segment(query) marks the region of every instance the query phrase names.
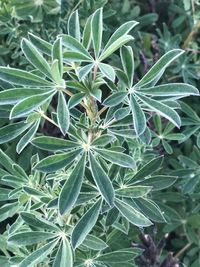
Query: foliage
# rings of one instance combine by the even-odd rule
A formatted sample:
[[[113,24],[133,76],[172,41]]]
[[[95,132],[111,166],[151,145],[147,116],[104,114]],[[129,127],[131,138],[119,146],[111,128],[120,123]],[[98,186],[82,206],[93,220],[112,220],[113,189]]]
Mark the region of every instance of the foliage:
[[[1,192],[0,220],[5,226],[0,237],[1,250],[0,263],[4,266],[81,266],[132,267],[141,265],[151,238],[145,244],[145,238],[141,239],[143,245],[130,247],[132,241],[138,242],[141,229],[151,235],[153,227],[158,226],[158,237],[162,238],[165,233],[171,232],[175,233],[170,250],[177,251],[177,256],[173,259],[172,254],[160,256],[160,251],[154,255],[161,257],[161,266],[164,267],[172,261],[175,267],[181,254],[180,250],[189,248],[189,252],[180,260],[187,266],[198,267],[199,240],[197,236],[199,225],[199,204],[199,149],[194,144],[200,147],[199,118],[190,102],[196,103],[198,94],[198,53],[192,53],[198,46],[199,39],[194,40],[199,14],[196,10],[197,0],[192,7],[186,0],[184,4],[173,0],[167,8],[169,19],[178,16],[169,27],[164,23],[157,32],[153,31],[155,21],[163,22],[157,13],[162,14],[162,6],[151,1],[152,14],[145,14],[145,3],[135,1],[133,10],[133,1],[71,1],[67,4],[56,1],[28,1],[22,4],[14,0],[1,2],[0,20],[3,27],[1,51],[2,55],[0,71],[0,145],[0,176]],[[190,96],[187,104],[181,99]],[[191,32],[187,32],[185,25],[189,25]],[[186,54],[180,47],[186,48]]]

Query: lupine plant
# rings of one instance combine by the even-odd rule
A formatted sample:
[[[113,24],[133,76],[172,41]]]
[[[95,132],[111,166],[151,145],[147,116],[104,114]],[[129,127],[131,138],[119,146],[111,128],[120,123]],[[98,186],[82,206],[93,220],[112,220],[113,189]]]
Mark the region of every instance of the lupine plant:
[[[9,67],[0,67],[0,79],[8,84],[6,89],[0,92],[0,104],[4,109],[11,123],[0,128],[0,143],[4,144],[17,138],[16,150],[19,154],[28,146],[33,146],[35,153],[30,160],[31,167],[26,171],[0,150],[1,201],[5,201],[0,210],[0,220],[3,221],[10,217],[14,217],[14,222],[8,226],[1,238],[1,250],[5,256],[0,257],[0,266],[11,266],[28,267],[35,266],[70,267],[74,266],[85,267],[132,267],[137,266],[134,259],[144,251],[137,247],[131,247],[131,240],[124,241],[116,238],[116,233],[122,232],[126,237],[129,232],[136,233],[141,229],[152,226],[157,222],[164,223],[169,221],[164,205],[161,206],[154,196],[161,190],[173,185],[179,178],[178,174],[171,175],[162,173],[161,168],[163,160],[162,152],[154,151],[153,146],[161,140],[166,150],[164,139],[177,140],[183,139],[184,135],[180,133],[169,134],[174,127],[179,129],[181,125],[180,110],[182,105],[179,99],[191,95],[199,95],[198,90],[192,85],[181,83],[158,83],[161,77],[168,66],[185,52],[180,49],[170,50],[159,59],[139,81],[134,81],[134,55],[130,43],[134,42],[134,38],[129,32],[139,24],[135,21],[126,22],[115,31],[106,42],[102,42],[104,29],[102,7],[89,17],[82,32],[79,22],[78,11],[73,12],[68,21],[68,34],[59,35],[54,43],[49,43],[32,33],[21,41],[21,48],[32,69],[28,71]],[[110,59],[114,56],[120,57],[121,65],[115,66],[110,64]],[[47,123],[57,130],[44,135],[43,130]],[[162,120],[169,122],[163,131]],[[117,241],[119,245],[113,245]]]

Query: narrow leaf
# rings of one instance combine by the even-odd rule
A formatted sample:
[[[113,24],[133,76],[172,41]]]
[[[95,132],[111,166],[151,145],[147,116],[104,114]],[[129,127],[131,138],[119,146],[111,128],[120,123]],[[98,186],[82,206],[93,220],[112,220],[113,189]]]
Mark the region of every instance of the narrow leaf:
[[[22,100],[13,107],[10,114],[10,118],[17,118],[26,116],[33,111],[38,109],[40,106],[46,102],[51,98],[52,98],[55,93],[55,91],[49,91],[51,92],[47,92],[40,95],[35,95]]]
[[[53,172],[63,168],[75,160],[75,158],[79,155],[82,150],[83,149],[78,149],[70,152],[53,155],[46,158],[40,161],[35,167],[35,169],[36,169],[43,172]]]
[[[31,86],[36,87],[34,86],[45,87],[50,87],[54,85],[50,82],[36,75],[29,72],[13,68],[1,67],[0,68],[0,79],[5,80],[3,81],[9,82],[15,84],[26,86]]]
[[[101,8],[97,10],[96,11],[93,15],[92,18],[91,26],[92,24],[92,37],[94,50],[96,59],[98,58],[101,47],[102,40],[103,26],[103,15],[102,8]]]
[[[139,87],[141,86],[145,86],[150,83],[154,81],[157,82],[160,77],[163,73],[165,69],[169,66],[170,63],[182,54],[184,53],[184,51],[180,49],[173,49],[162,56],[153,66],[143,77],[143,78],[135,85]]]
[[[78,222],[75,226],[72,233],[71,240],[73,248],[76,248],[82,244],[86,237],[90,232],[96,223],[97,220],[100,212],[102,199],[99,199],[83,216]]]
[[[81,145],[76,142],[71,141],[59,138],[48,136],[41,136],[33,139],[31,143],[35,146],[41,149],[49,151],[50,151],[69,150],[73,148],[80,147],[80,146]]]
[[[68,106],[66,102],[66,100],[62,92],[59,92],[58,98],[57,111],[57,119],[59,127],[63,135],[66,135],[67,131],[68,131],[70,122],[70,118]]]
[[[59,196],[59,211],[61,215],[62,215],[72,209],[79,195],[83,180],[84,176],[85,164],[85,153],[78,162],[76,166],[67,180],[62,188],[62,189]]]
[[[142,94],[137,94],[138,98],[147,106],[157,113],[164,117],[173,123],[176,127],[180,128],[181,124],[181,120],[177,112],[173,110],[173,109],[162,103],[152,99],[146,97],[141,95]]]
[[[146,128],[146,118],[144,113],[140,106],[137,102],[134,95],[132,93],[130,96],[130,103],[133,119],[134,128],[137,135],[138,136],[139,136],[144,133],[144,132]]]
[[[132,157],[124,153],[112,151],[107,149],[103,149],[97,148],[99,149],[94,149],[95,151],[96,152],[105,159],[109,161],[122,167],[130,168],[134,168],[135,167],[135,163]]]
[[[31,42],[24,38],[22,40],[21,47],[24,54],[29,62],[37,69],[42,73],[44,74],[51,79],[52,79],[50,66],[49,66],[48,62],[44,59],[42,55],[34,46]]]
[[[115,201],[115,205],[116,207],[123,216],[130,222],[135,225],[139,227],[146,227],[152,225],[151,221],[147,218],[140,212],[128,204],[121,200],[117,199]]]
[[[35,122],[31,128],[27,131],[27,133],[23,135],[23,136],[18,143],[16,149],[17,153],[21,153],[23,150],[29,143],[32,139],[36,133],[38,129],[40,121],[40,120],[36,122]]]
[[[129,82],[129,87],[131,87],[133,83],[134,71],[134,62],[133,51],[131,47],[129,46],[123,46],[120,51],[121,58],[124,71],[127,74]]]
[[[39,263],[43,261],[52,251],[53,250],[57,243],[54,239],[53,241],[41,247],[33,252],[27,257],[19,264],[19,267],[31,267],[35,266]]]
[[[69,35],[73,37],[79,41],[80,41],[80,32],[79,17],[78,10],[77,10],[71,14],[68,19],[68,35]]]
[[[100,192],[106,201],[110,206],[112,206],[114,202],[114,189],[111,182],[109,178],[103,169],[100,165],[96,160],[92,154],[91,152],[89,155],[90,168],[91,168],[92,175],[97,186]]]
[[[62,267],[66,266],[69,267],[73,267],[73,255],[71,247],[69,242],[67,238],[66,238],[62,240],[62,242],[59,247],[52,267]]]

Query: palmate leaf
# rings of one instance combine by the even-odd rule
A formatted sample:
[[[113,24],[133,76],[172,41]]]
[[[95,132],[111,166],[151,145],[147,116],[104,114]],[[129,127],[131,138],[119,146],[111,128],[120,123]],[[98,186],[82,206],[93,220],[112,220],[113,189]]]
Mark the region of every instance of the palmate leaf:
[[[127,92],[116,92],[114,93],[110,96],[105,99],[103,103],[105,106],[109,106],[110,107],[115,106],[123,102],[123,101],[127,95]]]
[[[43,79],[36,75],[25,71],[13,68],[1,67],[0,68],[0,79],[1,79],[12,84],[35,87],[50,87],[54,86],[53,83],[50,82],[44,79]]]
[[[180,128],[181,124],[181,120],[177,112],[173,110],[173,109],[169,107],[165,104],[155,100],[148,98],[145,96],[138,93],[137,92],[137,97],[148,107],[152,110],[156,112],[158,114],[164,117],[170,121],[178,128]]]
[[[109,178],[103,169],[93,156],[91,152],[89,154],[89,158],[90,166],[93,178],[101,194],[106,201],[110,206],[113,206],[114,200],[114,189],[111,182]]]
[[[24,54],[29,62],[37,69],[51,79],[52,79],[51,71],[50,67],[48,63],[43,57],[41,53],[37,50],[31,42],[24,38],[23,38],[21,43],[21,47]]]
[[[72,233],[71,240],[73,248],[76,248],[82,244],[86,237],[92,229],[96,223],[97,220],[100,212],[102,200],[100,198],[83,216],[78,222],[75,226]]]
[[[60,192],[58,205],[60,214],[62,215],[70,210],[74,205],[79,195],[83,180],[84,176],[85,166],[85,154],[83,154],[83,155],[79,161],[78,160],[77,164],[69,177],[62,188],[61,192]]]
[[[75,158],[79,155],[82,150],[83,149],[76,149],[76,150],[64,153],[56,154],[48,157],[42,160],[38,163],[36,164],[35,169],[36,169],[43,172],[53,172],[63,168],[75,160]]]

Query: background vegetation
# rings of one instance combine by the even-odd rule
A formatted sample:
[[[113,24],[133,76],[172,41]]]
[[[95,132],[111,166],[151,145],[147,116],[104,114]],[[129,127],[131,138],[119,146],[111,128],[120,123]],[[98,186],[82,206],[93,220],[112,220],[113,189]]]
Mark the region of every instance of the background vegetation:
[[[135,39],[131,44],[135,61],[134,70],[135,68],[134,82],[137,83],[158,59],[164,54],[173,49],[185,49],[185,53],[167,68],[161,79],[161,83],[187,83],[199,88],[200,79],[200,0],[126,0],[122,1],[114,0],[91,0],[73,1],[37,0],[33,1],[3,0],[0,3],[0,65],[32,71],[31,66],[21,49],[21,41],[23,37],[27,38],[29,32],[52,44],[56,39],[56,35],[68,33],[68,19],[73,12],[78,9],[80,21],[80,26],[82,30],[88,17],[99,8],[104,7],[104,29],[103,42],[107,41],[112,33],[121,25],[130,20],[134,20],[140,23],[131,32]],[[136,227],[123,220],[115,221],[115,212],[109,214],[106,218],[105,235],[101,233],[102,224],[95,227],[95,235],[105,241],[110,249],[105,248],[103,243],[98,243],[99,246],[103,246],[105,254],[111,251],[118,251],[118,257],[123,253],[122,249],[134,247],[136,255],[141,254],[135,261],[131,260],[122,266],[148,266],[174,267],[179,266],[200,267],[200,193],[200,116],[199,97],[191,96],[183,100],[179,101],[182,124],[180,131],[165,119],[153,114],[153,118],[148,122],[148,126],[152,133],[152,142],[145,144],[135,139],[127,145],[134,151],[138,171],[153,158],[164,155],[162,170],[160,167],[161,161],[147,166],[145,175],[149,175],[148,171],[150,170],[157,175],[165,175],[169,185],[171,176],[176,177],[171,186],[160,186],[162,190],[151,193],[150,200],[159,205],[159,212],[153,204],[136,202],[139,206],[143,206],[143,211],[148,218],[155,222],[153,226],[142,229]],[[40,150],[31,144],[20,150],[20,154],[16,152],[16,147],[22,136],[14,131],[14,137],[5,142],[3,127],[12,125],[13,121],[9,119],[10,105],[0,105],[0,146],[2,150],[0,158],[0,180],[1,184],[0,197],[0,218],[1,222],[0,231],[0,265],[4,267],[17,265],[34,247],[18,250],[17,242],[11,243],[7,242],[7,238],[18,230],[22,225],[15,201],[15,191],[10,194],[10,187],[14,174],[10,173],[5,181],[5,171],[7,162],[15,163],[19,174],[23,169],[27,174],[36,160],[36,152],[42,159],[49,154]],[[85,247],[78,257],[85,260],[83,265],[78,261],[76,266],[121,266],[114,262],[104,259],[102,265],[98,264],[93,265],[87,260],[89,252],[90,258],[95,257],[96,251],[91,250],[91,244],[85,244]],[[35,196],[38,201],[33,209],[37,211],[41,203],[49,204],[49,199],[45,199],[45,196],[33,191],[30,185],[23,188],[24,192],[17,201],[25,206],[28,196]],[[62,137],[61,132],[48,121],[43,120],[39,130],[44,135],[50,135],[56,137]],[[120,53],[115,53],[107,61],[112,67],[121,66]],[[10,87],[9,83],[4,80],[0,80],[0,90],[3,91]],[[57,104],[52,102],[49,108],[53,113]],[[51,261],[35,266],[53,266]],[[104,98],[108,96],[108,89],[103,84],[104,92]],[[138,248],[142,248],[145,252],[139,252]],[[6,154],[13,161],[8,160],[5,155]],[[123,175],[123,169],[119,175]],[[161,215],[164,211],[164,219]],[[126,250],[127,256],[130,251]],[[173,256],[168,252],[173,252]]]

